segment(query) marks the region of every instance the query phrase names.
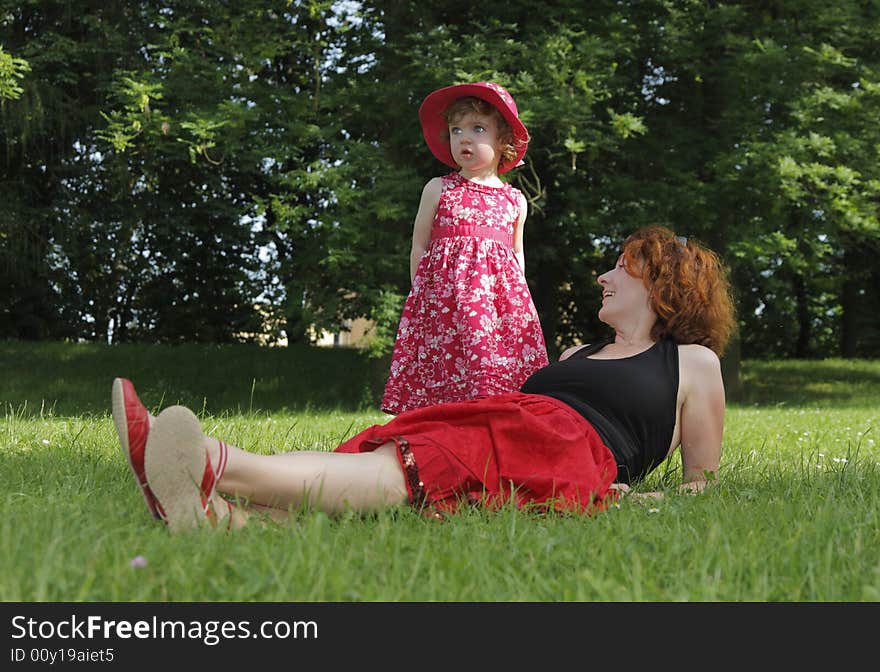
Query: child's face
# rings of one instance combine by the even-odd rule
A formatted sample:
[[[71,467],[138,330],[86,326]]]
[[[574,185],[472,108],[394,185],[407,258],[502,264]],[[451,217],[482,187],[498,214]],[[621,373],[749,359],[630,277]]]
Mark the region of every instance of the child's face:
[[[449,133],[452,156],[465,174],[482,174],[495,172],[501,157],[497,122],[492,117],[472,112],[464,115],[449,125]]]

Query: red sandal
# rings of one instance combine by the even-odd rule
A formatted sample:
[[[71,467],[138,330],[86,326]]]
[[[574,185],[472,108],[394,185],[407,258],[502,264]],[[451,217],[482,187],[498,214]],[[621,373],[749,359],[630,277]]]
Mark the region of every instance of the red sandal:
[[[220,527],[221,522],[225,520],[225,529],[228,531],[232,529],[233,517],[233,511],[235,507],[232,502],[219,495],[216,495],[208,500],[206,508],[206,517],[211,526],[216,528]],[[218,501],[224,506],[219,513],[216,504]]]
[[[204,445],[204,435],[197,417],[187,408],[180,406],[171,406],[159,414],[147,438],[145,450],[145,476],[163,514],[163,518],[170,531],[175,532],[196,528],[206,525],[216,526],[218,515],[212,501],[217,485],[225,470],[228,456],[228,445],[219,440],[220,451],[216,468],[211,463]]]
[[[163,513],[147,481],[144,465],[145,448],[150,429],[150,414],[139,398],[131,381],[124,378],[115,378],[112,387],[112,415],[121,446],[151,514],[156,518],[164,518]]]

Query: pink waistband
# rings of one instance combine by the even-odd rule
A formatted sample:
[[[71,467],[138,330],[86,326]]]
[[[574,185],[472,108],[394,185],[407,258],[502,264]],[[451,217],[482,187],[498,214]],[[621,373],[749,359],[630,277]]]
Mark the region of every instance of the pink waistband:
[[[468,236],[491,239],[499,242],[511,247],[513,246],[513,235],[487,226],[469,225],[436,226],[432,231],[431,238],[433,240],[447,237]]]

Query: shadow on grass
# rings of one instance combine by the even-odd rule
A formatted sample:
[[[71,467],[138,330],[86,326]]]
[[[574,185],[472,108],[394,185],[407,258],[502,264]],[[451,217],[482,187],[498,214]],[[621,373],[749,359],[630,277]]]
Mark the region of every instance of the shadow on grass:
[[[119,376],[132,379],[144,403],[153,411],[178,403],[212,414],[316,410],[376,411],[388,371],[389,360],[374,360],[354,349],[301,346],[270,348],[249,344],[223,345],[191,344],[179,345],[31,343],[0,341],[0,404],[26,416],[49,412],[57,416],[103,415],[110,410],[110,391],[113,378]],[[743,399],[736,405],[847,407],[880,407],[880,360],[827,360],[747,360],[742,363]]]
[[[369,359],[364,353],[351,349],[332,349],[303,346],[268,348],[249,344],[211,345],[197,344],[173,345],[37,343],[3,342],[0,346],[0,403],[26,416],[49,412],[55,415],[72,416],[109,413],[112,380],[117,376],[131,379],[145,404],[152,410],[178,404],[214,414],[315,409],[365,410],[376,409],[387,372],[387,361]]]
[[[880,360],[856,360],[829,359],[825,360],[789,360],[769,361],[749,360],[743,363],[742,374],[744,395],[741,403],[747,405],[769,405],[848,407],[880,405]]]

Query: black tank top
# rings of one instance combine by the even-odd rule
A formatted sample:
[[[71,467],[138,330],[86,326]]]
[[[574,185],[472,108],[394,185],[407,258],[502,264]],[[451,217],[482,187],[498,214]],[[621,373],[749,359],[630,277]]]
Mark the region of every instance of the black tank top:
[[[521,389],[525,393],[551,396],[569,405],[593,425],[616,459],[618,467],[617,482],[630,483],[642,478],[663,461],[668,454],[675,426],[679,380],[678,347],[672,340],[662,339],[645,351],[630,357],[605,360],[588,358],[611,341],[603,341],[583,348],[564,361],[551,364],[538,371],[526,380]]]

